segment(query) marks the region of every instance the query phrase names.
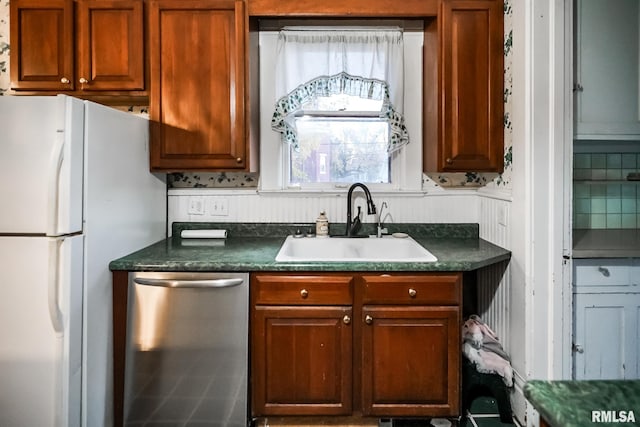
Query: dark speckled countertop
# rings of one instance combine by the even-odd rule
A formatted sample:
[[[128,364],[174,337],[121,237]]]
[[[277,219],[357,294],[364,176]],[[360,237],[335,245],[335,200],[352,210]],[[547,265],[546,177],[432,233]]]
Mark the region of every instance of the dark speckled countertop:
[[[524,387],[524,395],[551,427],[567,427],[640,425],[640,381],[593,380],[587,381],[549,381],[531,380]]]
[[[275,257],[286,237],[299,229],[306,232],[313,224],[265,224],[209,223],[174,223],[172,227],[173,236],[111,262],[109,266],[111,270],[138,271],[471,271],[493,264],[510,260],[510,251],[492,244],[478,237],[478,224],[386,224],[390,232],[406,232],[436,256],[439,261],[431,263],[365,262],[276,262]],[[183,229],[227,229],[229,238],[223,240],[195,239],[182,239],[178,236]],[[362,234],[374,234],[373,224],[363,224]],[[344,224],[331,224],[331,232],[337,234],[344,229]]]

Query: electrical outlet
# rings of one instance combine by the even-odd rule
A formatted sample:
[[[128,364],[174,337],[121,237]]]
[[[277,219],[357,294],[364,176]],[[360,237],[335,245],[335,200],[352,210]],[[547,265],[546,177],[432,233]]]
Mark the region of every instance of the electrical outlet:
[[[188,206],[187,213],[190,215],[204,215],[204,201],[202,196],[194,196],[189,198],[188,202]]]
[[[227,198],[219,197],[212,197],[209,202],[209,209],[208,211],[210,216],[229,216],[229,207]]]

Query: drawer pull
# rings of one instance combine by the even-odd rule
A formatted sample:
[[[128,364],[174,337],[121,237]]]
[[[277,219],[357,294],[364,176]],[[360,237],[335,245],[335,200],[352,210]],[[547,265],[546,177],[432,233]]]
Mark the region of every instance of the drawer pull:
[[[373,319],[372,316],[368,315],[366,315],[365,318],[365,323],[369,325],[371,325],[373,323]]]
[[[304,299],[306,299],[307,298],[309,294],[308,290],[304,289],[303,288],[300,292],[300,296]]]
[[[608,268],[603,267],[599,266],[601,267],[598,267],[598,271],[605,277],[610,277],[610,272]]]
[[[350,316],[346,315],[343,318],[343,323],[347,325],[351,323],[351,319]]]
[[[408,291],[408,293],[411,298],[415,298],[417,295],[417,291],[415,289],[411,288]]]

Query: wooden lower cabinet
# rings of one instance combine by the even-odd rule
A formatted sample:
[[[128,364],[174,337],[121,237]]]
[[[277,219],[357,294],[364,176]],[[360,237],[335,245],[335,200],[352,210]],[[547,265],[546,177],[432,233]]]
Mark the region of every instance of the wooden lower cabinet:
[[[252,416],[301,416],[354,415],[385,417],[454,417],[460,414],[460,343],[462,275],[457,273],[385,274],[370,274],[312,273],[306,274],[256,273],[251,276],[252,317],[251,336],[251,368]]]
[[[352,344],[351,307],[340,307],[322,306],[304,307],[286,306],[282,307],[257,306],[254,315],[254,336],[252,352],[255,359],[253,378],[255,411],[264,415],[342,415],[351,413]]]
[[[364,415],[397,416],[457,416],[459,365],[458,349],[460,345],[459,336],[459,310],[455,307],[440,307],[366,306],[362,309],[365,320],[362,335],[362,399]]]

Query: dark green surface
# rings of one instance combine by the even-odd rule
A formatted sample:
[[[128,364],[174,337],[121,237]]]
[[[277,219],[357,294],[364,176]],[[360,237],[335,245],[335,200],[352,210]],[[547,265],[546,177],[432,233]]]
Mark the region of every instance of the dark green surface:
[[[615,426],[626,425],[640,426],[640,381],[595,380],[591,381],[549,381],[531,380],[524,387],[525,396],[542,417],[553,427]],[[592,422],[592,411],[634,411],[636,422],[627,423],[615,422]]]
[[[143,271],[470,271],[510,259],[511,252],[478,238],[478,224],[388,224],[389,232],[403,231],[409,234],[438,258],[437,262],[430,263],[348,262],[276,262],[275,258],[287,235],[299,228],[305,231],[311,224],[228,224],[176,223],[173,227],[174,237],[163,240],[110,263],[110,270]],[[180,231],[187,228],[223,228],[228,230],[228,238],[224,240],[192,239],[179,239]],[[332,232],[339,227],[334,225]]]

